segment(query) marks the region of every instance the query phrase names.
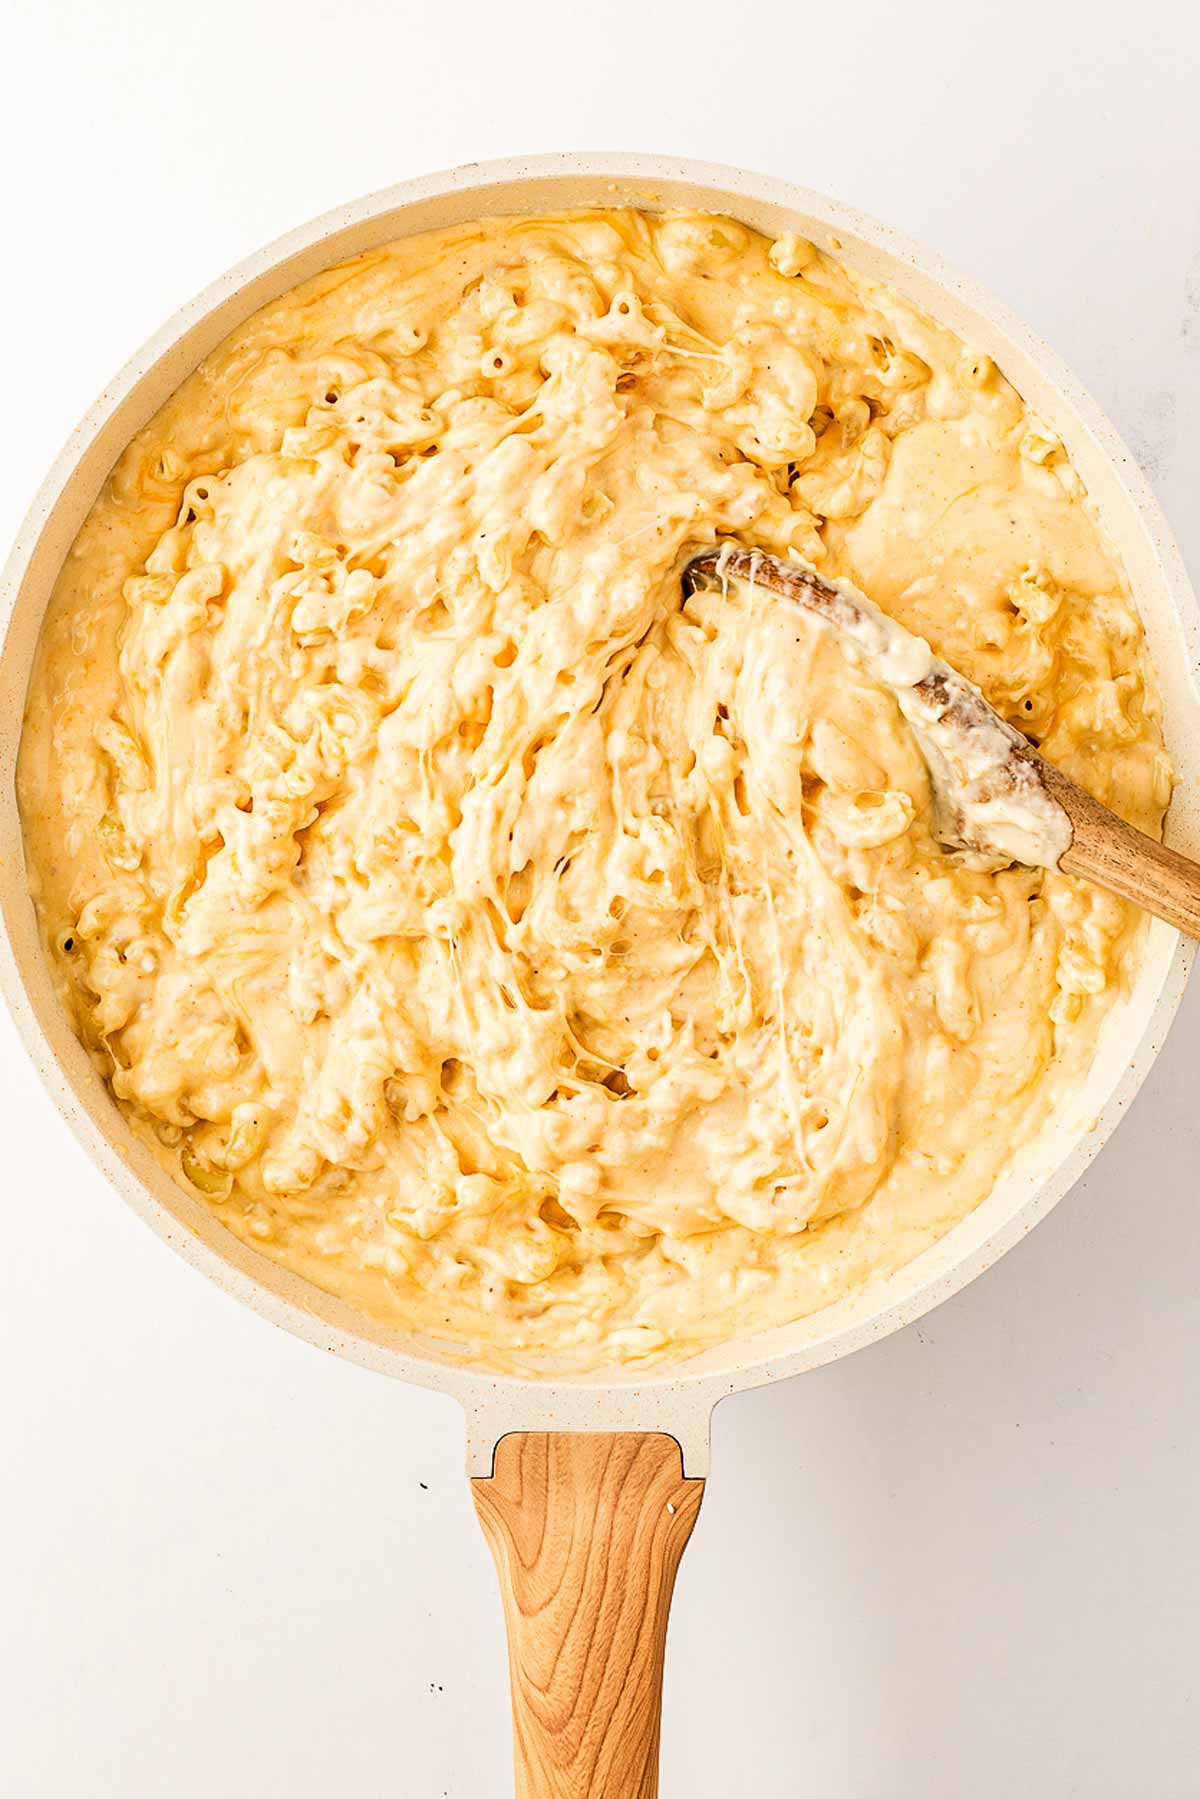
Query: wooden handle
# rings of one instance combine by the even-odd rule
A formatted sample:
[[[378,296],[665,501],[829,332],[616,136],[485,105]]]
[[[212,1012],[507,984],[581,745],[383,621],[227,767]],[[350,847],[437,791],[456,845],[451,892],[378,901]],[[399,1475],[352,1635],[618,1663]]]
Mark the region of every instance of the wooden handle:
[[[476,1509],[496,1562],[507,1627],[514,1730],[516,1799],[652,1799],[657,1791],[664,1644],[676,1570],[699,1510],[704,1481],[683,1478],[680,1446],[670,1437],[653,1434],[524,1433],[507,1436],[496,1447],[492,1477],[471,1481]]]
[[[1045,787],[1069,814],[1074,832],[1072,843],[1060,858],[1059,867],[1066,873],[1083,877],[1130,900],[1194,938],[1200,940],[1200,865],[1129,825],[1047,761],[1037,758]]]

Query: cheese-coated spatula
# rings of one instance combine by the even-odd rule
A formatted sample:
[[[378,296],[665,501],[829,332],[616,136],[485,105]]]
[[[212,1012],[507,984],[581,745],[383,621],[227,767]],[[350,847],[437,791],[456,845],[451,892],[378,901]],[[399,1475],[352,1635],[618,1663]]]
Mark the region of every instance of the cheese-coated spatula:
[[[894,692],[930,769],[937,835],[947,847],[1001,864],[1023,862],[1083,877],[1147,910],[1193,938],[1200,939],[1200,866],[1129,825],[1039,754],[1029,740],[996,713],[977,688],[933,654],[926,643],[885,614],[848,583],[827,580],[807,565],[729,543],[703,550],[686,564],[683,579],[686,592],[738,579],[767,590],[818,616],[841,636],[852,655]]]

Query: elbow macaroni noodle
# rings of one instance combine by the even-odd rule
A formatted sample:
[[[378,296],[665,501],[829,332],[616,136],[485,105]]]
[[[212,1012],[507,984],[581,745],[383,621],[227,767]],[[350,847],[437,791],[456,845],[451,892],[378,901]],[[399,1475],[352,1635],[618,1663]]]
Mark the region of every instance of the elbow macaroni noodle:
[[[1137,966],[1140,926],[1123,903],[1053,872],[974,869],[933,842],[928,775],[895,703],[815,622],[745,586],[682,597],[679,572],[691,548],[723,536],[802,558],[856,584],[961,671],[1071,775],[1143,828],[1159,828],[1171,783],[1137,614],[1066,455],[989,361],[895,295],[789,234],[772,245],[726,218],[615,212],[485,222],[400,242],[330,270],[260,311],[190,377],[121,458],[65,565],[44,629],[18,771],[31,879],[62,996],[134,1131],[239,1237],[379,1318],[459,1342],[493,1362],[658,1360],[810,1312],[913,1257],[973,1207],[1086,1070],[1101,1019]]]

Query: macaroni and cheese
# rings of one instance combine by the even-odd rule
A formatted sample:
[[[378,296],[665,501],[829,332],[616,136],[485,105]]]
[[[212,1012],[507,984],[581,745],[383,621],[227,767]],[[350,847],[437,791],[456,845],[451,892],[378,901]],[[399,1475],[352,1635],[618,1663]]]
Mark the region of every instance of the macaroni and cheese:
[[[500,1364],[545,1356],[579,1365],[679,1357],[731,1334],[799,1317],[904,1264],[970,1210],[1086,1071],[1101,1020],[1137,965],[1140,930],[1130,907],[1051,870],[979,868],[933,840],[928,773],[896,703],[817,622],[745,584],[684,597],[679,571],[696,546],[732,538],[848,578],[962,672],[1071,775],[1144,829],[1158,830],[1171,784],[1137,612],[1067,456],[993,364],[898,296],[791,235],[771,244],[728,218],[616,212],[492,220],[402,241],[331,269],[258,312],[190,377],[122,456],[65,565],[44,629],[18,771],[31,879],[62,994],[129,1123],[171,1173],[260,1251],[386,1322],[444,1337]]]

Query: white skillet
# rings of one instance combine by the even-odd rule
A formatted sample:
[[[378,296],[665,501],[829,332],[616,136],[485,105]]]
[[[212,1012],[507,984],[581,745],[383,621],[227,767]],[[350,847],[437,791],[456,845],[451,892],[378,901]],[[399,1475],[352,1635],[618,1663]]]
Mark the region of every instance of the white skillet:
[[[329,264],[395,238],[495,213],[530,213],[582,206],[694,207],[727,213],[772,235],[790,228],[896,288],[992,357],[1067,446],[1122,559],[1144,621],[1163,694],[1168,748],[1180,777],[1167,835],[1184,852],[1200,852],[1200,614],[1167,527],[1135,463],[1099,410],[1054,354],[984,292],[893,231],[807,190],[730,169],[651,156],[574,153],[468,166],[405,183],[321,217],[243,262],[178,314],[112,382],[84,419],[40,490],[4,573],[0,603],[0,903],[0,982],[26,1044],[61,1112],[121,1195],[189,1261],[262,1314],[322,1349],[456,1397],[466,1409],[468,1474],[500,1569],[512,1663],[518,1794],[598,1799],[656,1791],[662,1648],[674,1571],[700,1502],[714,1404],[738,1390],[799,1373],[871,1342],[923,1314],[990,1265],[1058,1201],[1110,1134],[1159,1050],[1181,994],[1193,953],[1168,926],[1154,922],[1137,985],[1109,1018],[1085,1089],[1011,1165],[989,1197],[932,1249],[890,1278],[798,1324],[729,1342],[676,1370],[649,1376],[613,1367],[582,1378],[530,1368],[527,1378],[493,1376],[431,1344],[384,1330],[243,1246],[159,1169],[125,1126],[59,1008],[40,949],[26,886],[13,780],[22,712],[40,622],[60,564],[110,468],[131,437],[212,348],[255,309]]]

